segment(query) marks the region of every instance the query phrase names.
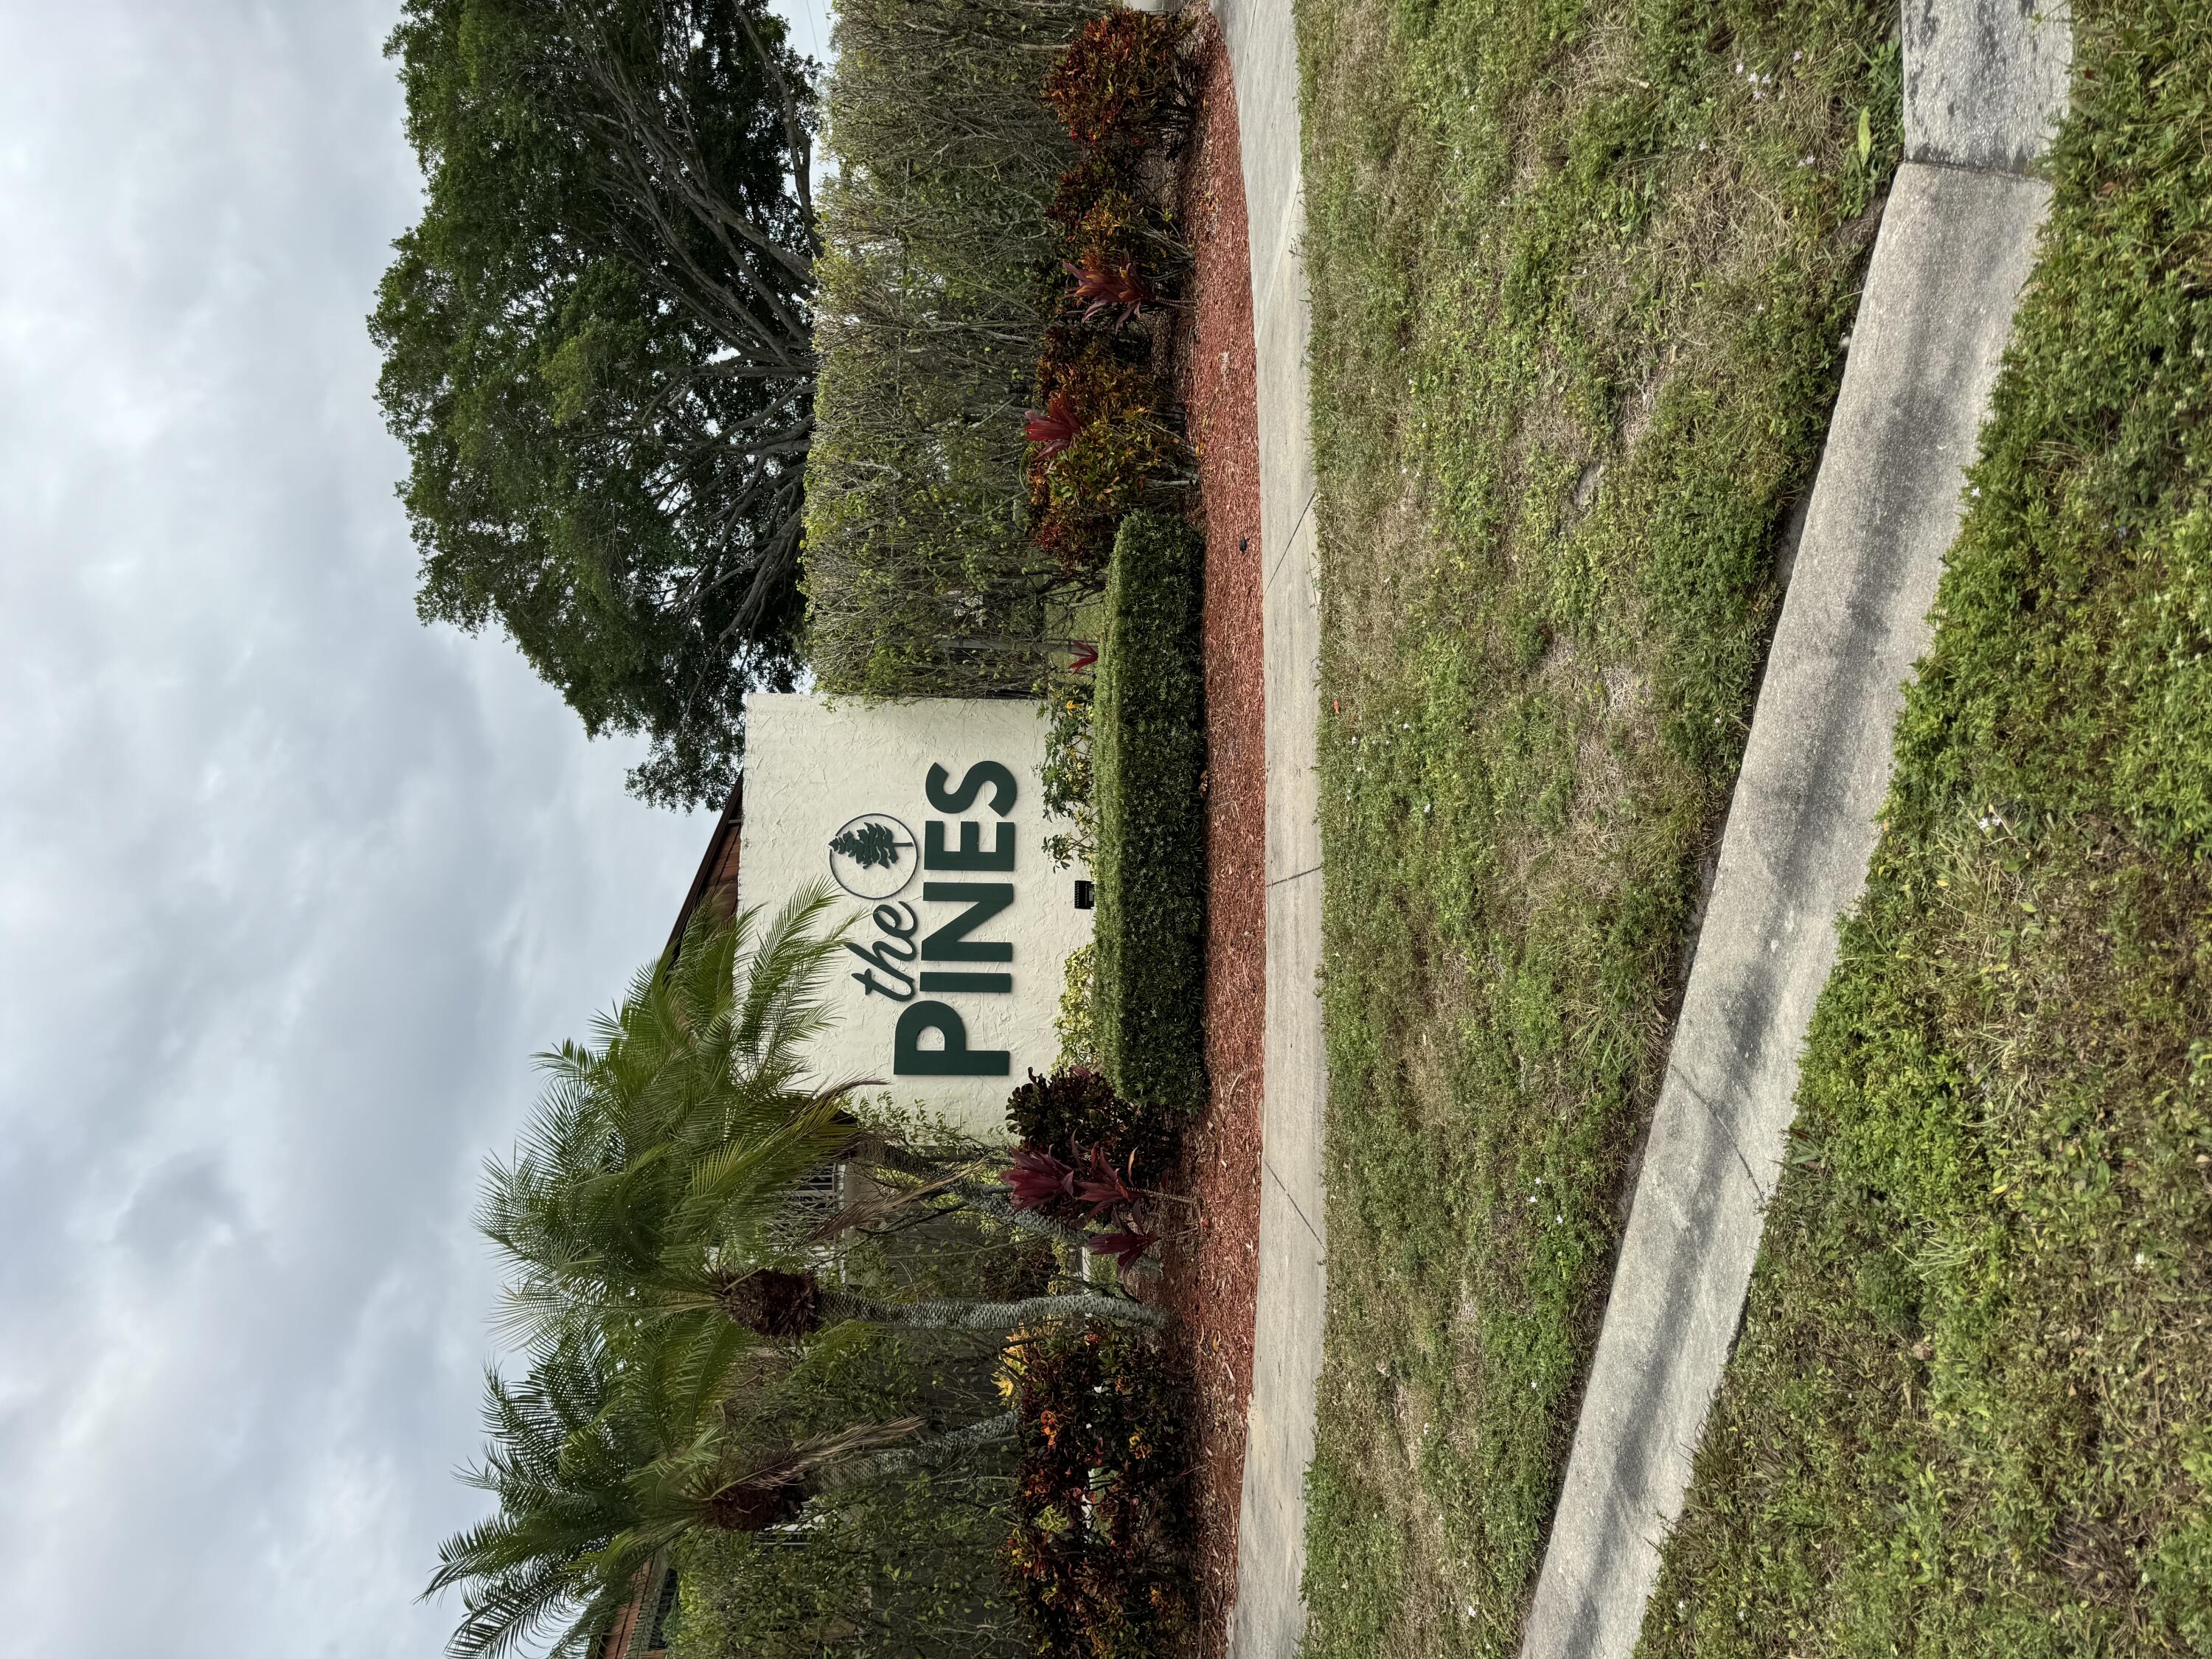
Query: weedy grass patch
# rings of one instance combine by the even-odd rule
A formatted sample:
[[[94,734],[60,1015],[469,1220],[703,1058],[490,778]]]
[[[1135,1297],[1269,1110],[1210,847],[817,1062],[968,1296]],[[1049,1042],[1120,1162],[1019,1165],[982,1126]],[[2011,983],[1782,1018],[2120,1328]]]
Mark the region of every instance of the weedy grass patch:
[[[1742,1337],[1717,1401],[1642,1640],[1644,1654],[2107,1655],[2212,1651],[2212,8],[2200,0],[2076,5],[2074,111],[2049,162],[2055,204],[1970,482],[1968,513],[1940,589],[1935,639],[1899,725],[1897,775],[1868,890],[1819,1009],[1803,1070],[1793,1153],[1771,1212]]]
[[[1330,1295],[1308,1545],[1311,1656],[1510,1653],[1551,1512],[1610,1273],[1626,1168],[1657,1090],[1699,875],[1731,788],[1776,605],[1778,559],[1816,463],[1881,200],[1900,146],[1894,8],[1828,0],[1780,4],[1612,0],[1303,0],[1299,8],[1322,606],[1322,784],[1329,1072]]]

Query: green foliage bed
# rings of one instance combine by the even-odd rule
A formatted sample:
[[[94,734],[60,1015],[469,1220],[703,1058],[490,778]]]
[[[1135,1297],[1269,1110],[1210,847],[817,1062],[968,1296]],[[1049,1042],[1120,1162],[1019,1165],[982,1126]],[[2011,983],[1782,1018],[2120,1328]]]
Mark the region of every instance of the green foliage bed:
[[[1155,1340],[1133,1332],[1051,1333],[1023,1343],[1012,1362],[1023,1433],[1023,1480],[1014,1504],[1018,1520],[1006,1551],[1008,1575],[1040,1654],[1071,1659],[1163,1659],[1185,1652],[1194,1601],[1188,1553],[1192,1522],[1184,1431],[1188,1388]]]
[[[1140,511],[1127,517],[1117,535],[1108,586],[1108,632],[1098,669],[1093,734],[1097,829],[1096,945],[1096,1038],[1105,1072],[1121,1095],[1150,1107],[1197,1109],[1206,1093],[1202,1024],[1206,933],[1206,870],[1203,780],[1206,750],[1200,640],[1203,540],[1184,520]]]
[[[1834,0],[1302,0],[1300,12],[1322,617],[1322,784],[1328,1060],[1329,1303],[1309,1537],[1310,1656],[1510,1655],[1543,1543],[1609,1278],[1625,1171],[1660,1082],[1698,876],[1730,791],[1776,601],[1775,562],[1818,457],[1880,199],[1900,144],[1895,6]]]
[[[1901,721],[1894,787],[1868,891],[1820,1008],[1804,1066],[1795,1152],[1771,1214],[1744,1334],[1714,1412],[1643,1640],[1646,1654],[1918,1653],[2029,1656],[2212,1651],[2212,8],[2197,0],[2076,5],[2075,111],[2049,165],[2057,196],[1939,599],[1936,640]]]
[[[1054,571],[1028,540],[1024,421],[1043,331],[1060,301],[1050,258],[1057,234],[1045,216],[1074,151],[1040,93],[1056,58],[1098,8],[1094,0],[852,0],[838,7],[826,143],[839,173],[823,190],[816,431],[807,462],[805,578],[808,663],[827,690],[875,695],[964,694],[1029,686],[1036,678],[1034,651],[1013,648],[1044,632],[1043,596]]]
[[[1000,1560],[1014,1520],[1013,1456],[990,1464],[924,1471],[902,1482],[875,1484],[818,1505],[803,1534],[696,1532],[673,1552],[681,1596],[670,1646],[673,1659],[793,1659],[826,1652],[899,1653],[918,1659],[1000,1659],[1027,1650]],[[924,1343],[864,1337],[855,1330],[809,1359],[809,1417],[793,1427],[799,1434],[933,1411],[948,1393],[969,1394],[991,1358],[955,1348],[934,1352]]]

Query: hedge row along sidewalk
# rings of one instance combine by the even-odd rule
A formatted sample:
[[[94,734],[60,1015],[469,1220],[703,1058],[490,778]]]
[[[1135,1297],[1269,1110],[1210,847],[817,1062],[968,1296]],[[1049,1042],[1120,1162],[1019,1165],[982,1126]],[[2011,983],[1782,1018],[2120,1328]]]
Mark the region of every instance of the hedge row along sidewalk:
[[[1204,780],[1206,739],[1200,645],[1204,544],[1200,533],[1183,520],[1141,510],[1126,517],[1115,539],[1107,587],[1107,633],[1100,660],[1093,717],[1097,823],[1096,950],[1097,1036],[1105,1073],[1122,1096],[1157,1109],[1192,1114],[1206,1103],[1204,1012],[1206,880]]]
[[[1309,0],[1300,13],[1322,591],[1322,786],[1329,1060],[1329,1310],[1309,1534],[1310,1655],[1510,1653],[1547,1525],[1607,1284],[1624,1173],[1661,1078],[1692,899],[1733,780],[1776,599],[1775,565],[1817,456],[1880,199],[1900,146],[1894,10],[1875,4],[1626,3],[1626,0]]]
[[[1778,1189],[1741,1340],[1708,1425],[1684,1522],[1670,1543],[1641,1649],[1650,1655],[1917,1651],[2018,1656],[2212,1651],[2212,6],[2201,0],[2078,3],[2074,112],[2050,162],[2056,198],[1939,598],[1935,642],[1900,724],[1893,796],[1866,896],[1820,1008],[1803,1066],[1794,1157]]]

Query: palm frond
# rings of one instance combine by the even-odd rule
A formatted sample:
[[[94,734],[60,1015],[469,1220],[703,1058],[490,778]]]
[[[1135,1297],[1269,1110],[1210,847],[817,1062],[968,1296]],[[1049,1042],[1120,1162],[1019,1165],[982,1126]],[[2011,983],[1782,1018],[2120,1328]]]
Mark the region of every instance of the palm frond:
[[[563,1644],[617,1601],[647,1559],[696,1522],[699,1515],[653,1499],[653,1482],[640,1474],[666,1461],[711,1462],[726,1455],[717,1405],[745,1340],[724,1321],[698,1321],[691,1327],[631,1334],[620,1351],[598,1331],[573,1332],[533,1352],[520,1380],[487,1373],[484,1409],[486,1449],[464,1478],[498,1500],[495,1514],[444,1540],[426,1595],[459,1587],[465,1612],[448,1648],[457,1659],[495,1659],[557,1627]]]

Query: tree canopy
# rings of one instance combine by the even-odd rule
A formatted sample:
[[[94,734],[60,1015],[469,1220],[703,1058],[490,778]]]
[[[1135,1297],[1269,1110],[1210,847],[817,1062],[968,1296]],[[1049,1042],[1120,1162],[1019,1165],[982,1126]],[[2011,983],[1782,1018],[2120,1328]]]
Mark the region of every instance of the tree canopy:
[[[807,181],[815,117],[810,70],[762,0],[410,0],[386,51],[398,61],[426,189],[422,221],[399,238],[369,326],[384,357],[379,401],[411,461],[402,492],[422,558],[418,612],[473,632],[496,621],[593,732],[637,732],[653,743],[631,787],[671,805],[711,800],[726,791],[742,753],[741,695],[793,684],[803,465],[813,425],[811,309],[817,228]]]

